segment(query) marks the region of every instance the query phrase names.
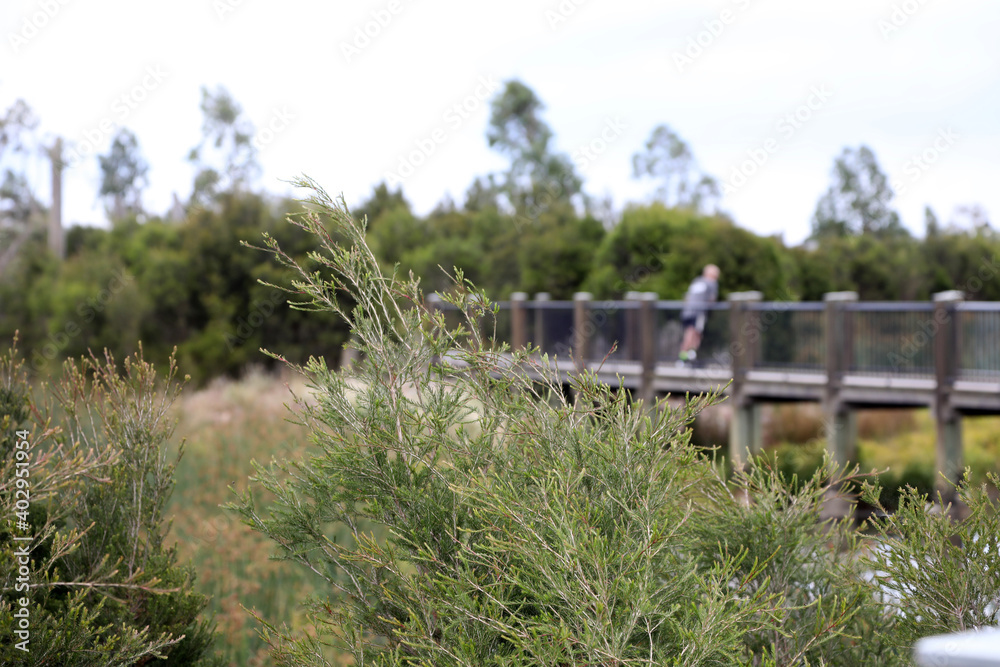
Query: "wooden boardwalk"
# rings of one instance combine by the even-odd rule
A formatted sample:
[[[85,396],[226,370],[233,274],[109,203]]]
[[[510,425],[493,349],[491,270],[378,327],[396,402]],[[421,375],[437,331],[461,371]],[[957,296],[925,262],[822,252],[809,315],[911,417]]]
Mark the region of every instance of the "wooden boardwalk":
[[[595,301],[586,293],[577,294],[572,301],[552,301],[543,293],[530,300],[522,292],[499,304],[495,322],[483,323],[484,332],[517,348],[530,344],[548,355],[566,380],[586,367],[610,385],[622,385],[646,401],[669,394],[678,395],[723,390],[735,410],[728,449],[732,461],[738,466],[748,452],[760,450],[760,404],[779,402],[817,402],[825,406],[827,442],[834,460],[843,463],[855,458],[856,433],[854,411],[863,408],[930,408],[937,423],[937,466],[949,480],[958,481],[962,470],[961,421],[965,415],[1000,414],[1000,303],[967,301],[961,292],[938,293],[931,302],[860,302],[852,292],[829,293],[822,302],[763,301],[757,292],[730,294],[725,302],[711,305],[697,364],[678,366],[681,302],[659,300],[651,293],[632,293],[623,301]],[[451,308],[433,298],[429,304],[446,312]],[[940,479],[939,490],[949,497],[952,489]]]

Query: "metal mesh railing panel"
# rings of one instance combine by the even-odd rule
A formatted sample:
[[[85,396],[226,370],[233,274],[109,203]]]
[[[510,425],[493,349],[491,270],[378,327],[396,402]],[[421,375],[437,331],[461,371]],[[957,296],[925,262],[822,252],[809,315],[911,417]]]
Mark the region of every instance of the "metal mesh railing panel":
[[[845,315],[850,324],[853,341],[849,366],[850,372],[865,375],[917,375],[932,376],[934,372],[934,339],[936,332],[933,315],[933,305],[929,303],[867,303],[850,304]]]

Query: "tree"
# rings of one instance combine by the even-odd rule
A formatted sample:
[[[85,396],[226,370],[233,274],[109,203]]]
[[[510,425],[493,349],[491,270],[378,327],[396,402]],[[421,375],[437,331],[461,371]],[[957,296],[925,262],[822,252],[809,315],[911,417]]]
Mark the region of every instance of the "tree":
[[[18,99],[0,119],[0,169],[2,173],[0,184],[0,276],[27,240],[35,220],[41,221],[45,208],[35,196],[24,174],[9,167],[10,155],[24,154],[33,149],[29,135],[38,127],[39,119],[24,100]]]
[[[411,207],[402,192],[402,188],[398,187],[395,191],[390,190],[386,182],[382,181],[374,188],[370,197],[354,208],[352,213],[360,220],[365,221],[369,232],[383,215],[402,208],[407,213],[411,213]]]
[[[689,208],[667,208],[660,202],[648,206],[632,207],[625,211],[620,222],[604,238],[595,256],[593,270],[587,280],[586,289],[601,298],[619,298],[627,291],[652,291],[667,299],[682,299],[693,277],[700,275],[705,265],[714,263],[722,270],[720,286],[723,298],[730,291],[760,290],[769,298],[788,298],[788,278],[785,267],[787,252],[778,239],[759,237],[721,216],[704,216]]]
[[[826,237],[838,237],[867,234],[880,238],[907,235],[906,231],[901,225],[898,213],[892,209],[890,204],[894,194],[887,177],[881,170],[873,153],[868,147],[862,145],[859,149],[844,148],[843,153],[835,160],[832,185],[819,201],[813,219],[813,237],[818,239]]]
[[[4,158],[6,151],[23,152],[27,147],[24,137],[25,134],[36,129],[39,123],[39,119],[29,105],[22,99],[18,99],[6,112],[0,119],[0,159]]]
[[[687,208],[708,213],[715,212],[720,195],[719,187],[715,179],[699,170],[697,163],[688,145],[679,135],[666,125],[659,125],[654,129],[646,143],[644,152],[633,154],[633,178],[648,177],[662,181],[656,191],[656,198],[669,207]]]
[[[605,234],[604,226],[594,217],[577,218],[571,210],[556,209],[545,212],[519,245],[519,257],[521,268],[519,289],[528,293],[547,292],[555,299],[570,299],[581,287],[592,268],[596,251]]]
[[[485,177],[477,177],[465,192],[465,201],[463,207],[466,211],[473,212],[481,211],[487,208],[499,209],[498,195],[500,188],[494,174],[490,174]]]
[[[973,231],[974,233],[979,231],[992,230],[988,213],[982,205],[978,204],[956,206],[949,222],[949,226],[956,229]]]
[[[941,227],[940,222],[936,214],[930,206],[925,206],[924,214],[925,220],[925,240],[930,240],[938,237],[941,232]]]
[[[148,165],[140,154],[137,139],[132,131],[122,128],[114,137],[108,155],[98,157],[102,175],[102,181],[99,195],[105,198],[107,214],[115,220],[121,220],[127,213],[137,214],[142,211],[141,196],[143,187],[148,184],[147,177]]]
[[[203,206],[222,192],[229,191],[235,192],[247,186],[260,169],[256,159],[256,148],[253,143],[254,131],[252,123],[243,116],[242,108],[225,88],[220,86],[214,93],[203,87],[201,91],[201,110],[203,115],[202,138],[199,144],[189,152],[188,160],[197,167],[191,201]]]
[[[581,193],[582,181],[575,171],[569,155],[553,152],[550,145],[553,135],[552,131],[540,116],[544,106],[533,90],[518,80],[507,81],[504,89],[492,102],[487,140],[490,146],[511,160],[511,165],[502,182],[501,191],[517,214],[534,221],[541,211],[557,202],[568,202]],[[482,189],[485,183],[477,181],[471,194],[474,201],[482,198]]]

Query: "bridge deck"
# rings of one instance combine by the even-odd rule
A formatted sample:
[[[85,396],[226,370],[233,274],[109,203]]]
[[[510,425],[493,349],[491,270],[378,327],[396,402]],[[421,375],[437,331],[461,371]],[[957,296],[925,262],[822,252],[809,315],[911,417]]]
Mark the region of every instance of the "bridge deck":
[[[909,375],[846,374],[840,379],[840,400],[854,407],[934,407],[938,381],[933,376]],[[747,371],[741,391],[745,397],[764,402],[822,402],[826,397],[828,377],[824,372],[761,368]],[[658,394],[679,395],[714,391],[729,395],[733,377],[732,368],[721,366],[691,367],[659,362],[654,369],[653,386]],[[958,411],[971,414],[1000,414],[1000,376],[995,380],[956,380],[951,387],[951,403]],[[644,369],[639,361],[592,361],[587,364],[588,370],[595,373],[602,382],[632,390],[640,389]],[[559,373],[561,382],[568,382],[577,369],[569,361],[556,359],[549,362],[553,370]],[[541,377],[541,372],[529,370],[536,377]]]

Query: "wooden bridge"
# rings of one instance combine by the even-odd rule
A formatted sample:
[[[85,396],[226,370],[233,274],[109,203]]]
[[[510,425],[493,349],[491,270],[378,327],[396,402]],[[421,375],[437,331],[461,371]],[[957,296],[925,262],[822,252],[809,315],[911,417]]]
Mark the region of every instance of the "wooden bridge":
[[[556,359],[559,372],[566,377],[587,367],[609,384],[621,384],[648,402],[660,395],[708,392],[722,387],[734,409],[728,453],[735,466],[761,447],[760,405],[771,402],[817,401],[825,407],[827,444],[837,463],[855,460],[856,430],[854,412],[860,408],[931,408],[937,424],[937,464],[948,480],[958,481],[963,469],[961,425],[963,415],[1000,414],[1000,303],[966,301],[960,291],[937,293],[932,302],[860,302],[854,292],[828,293],[823,302],[762,301],[760,292],[733,293],[727,301],[711,305],[696,366],[676,365],[683,330],[680,321],[682,302],[658,300],[653,293],[629,293],[624,301],[596,301],[587,293],[577,293],[572,301],[552,301],[543,293],[529,300],[525,293],[514,293],[510,301],[500,303],[495,335],[517,349],[529,343]],[[952,489],[941,479],[938,488],[948,498]],[[435,308],[452,308],[433,298]]]

